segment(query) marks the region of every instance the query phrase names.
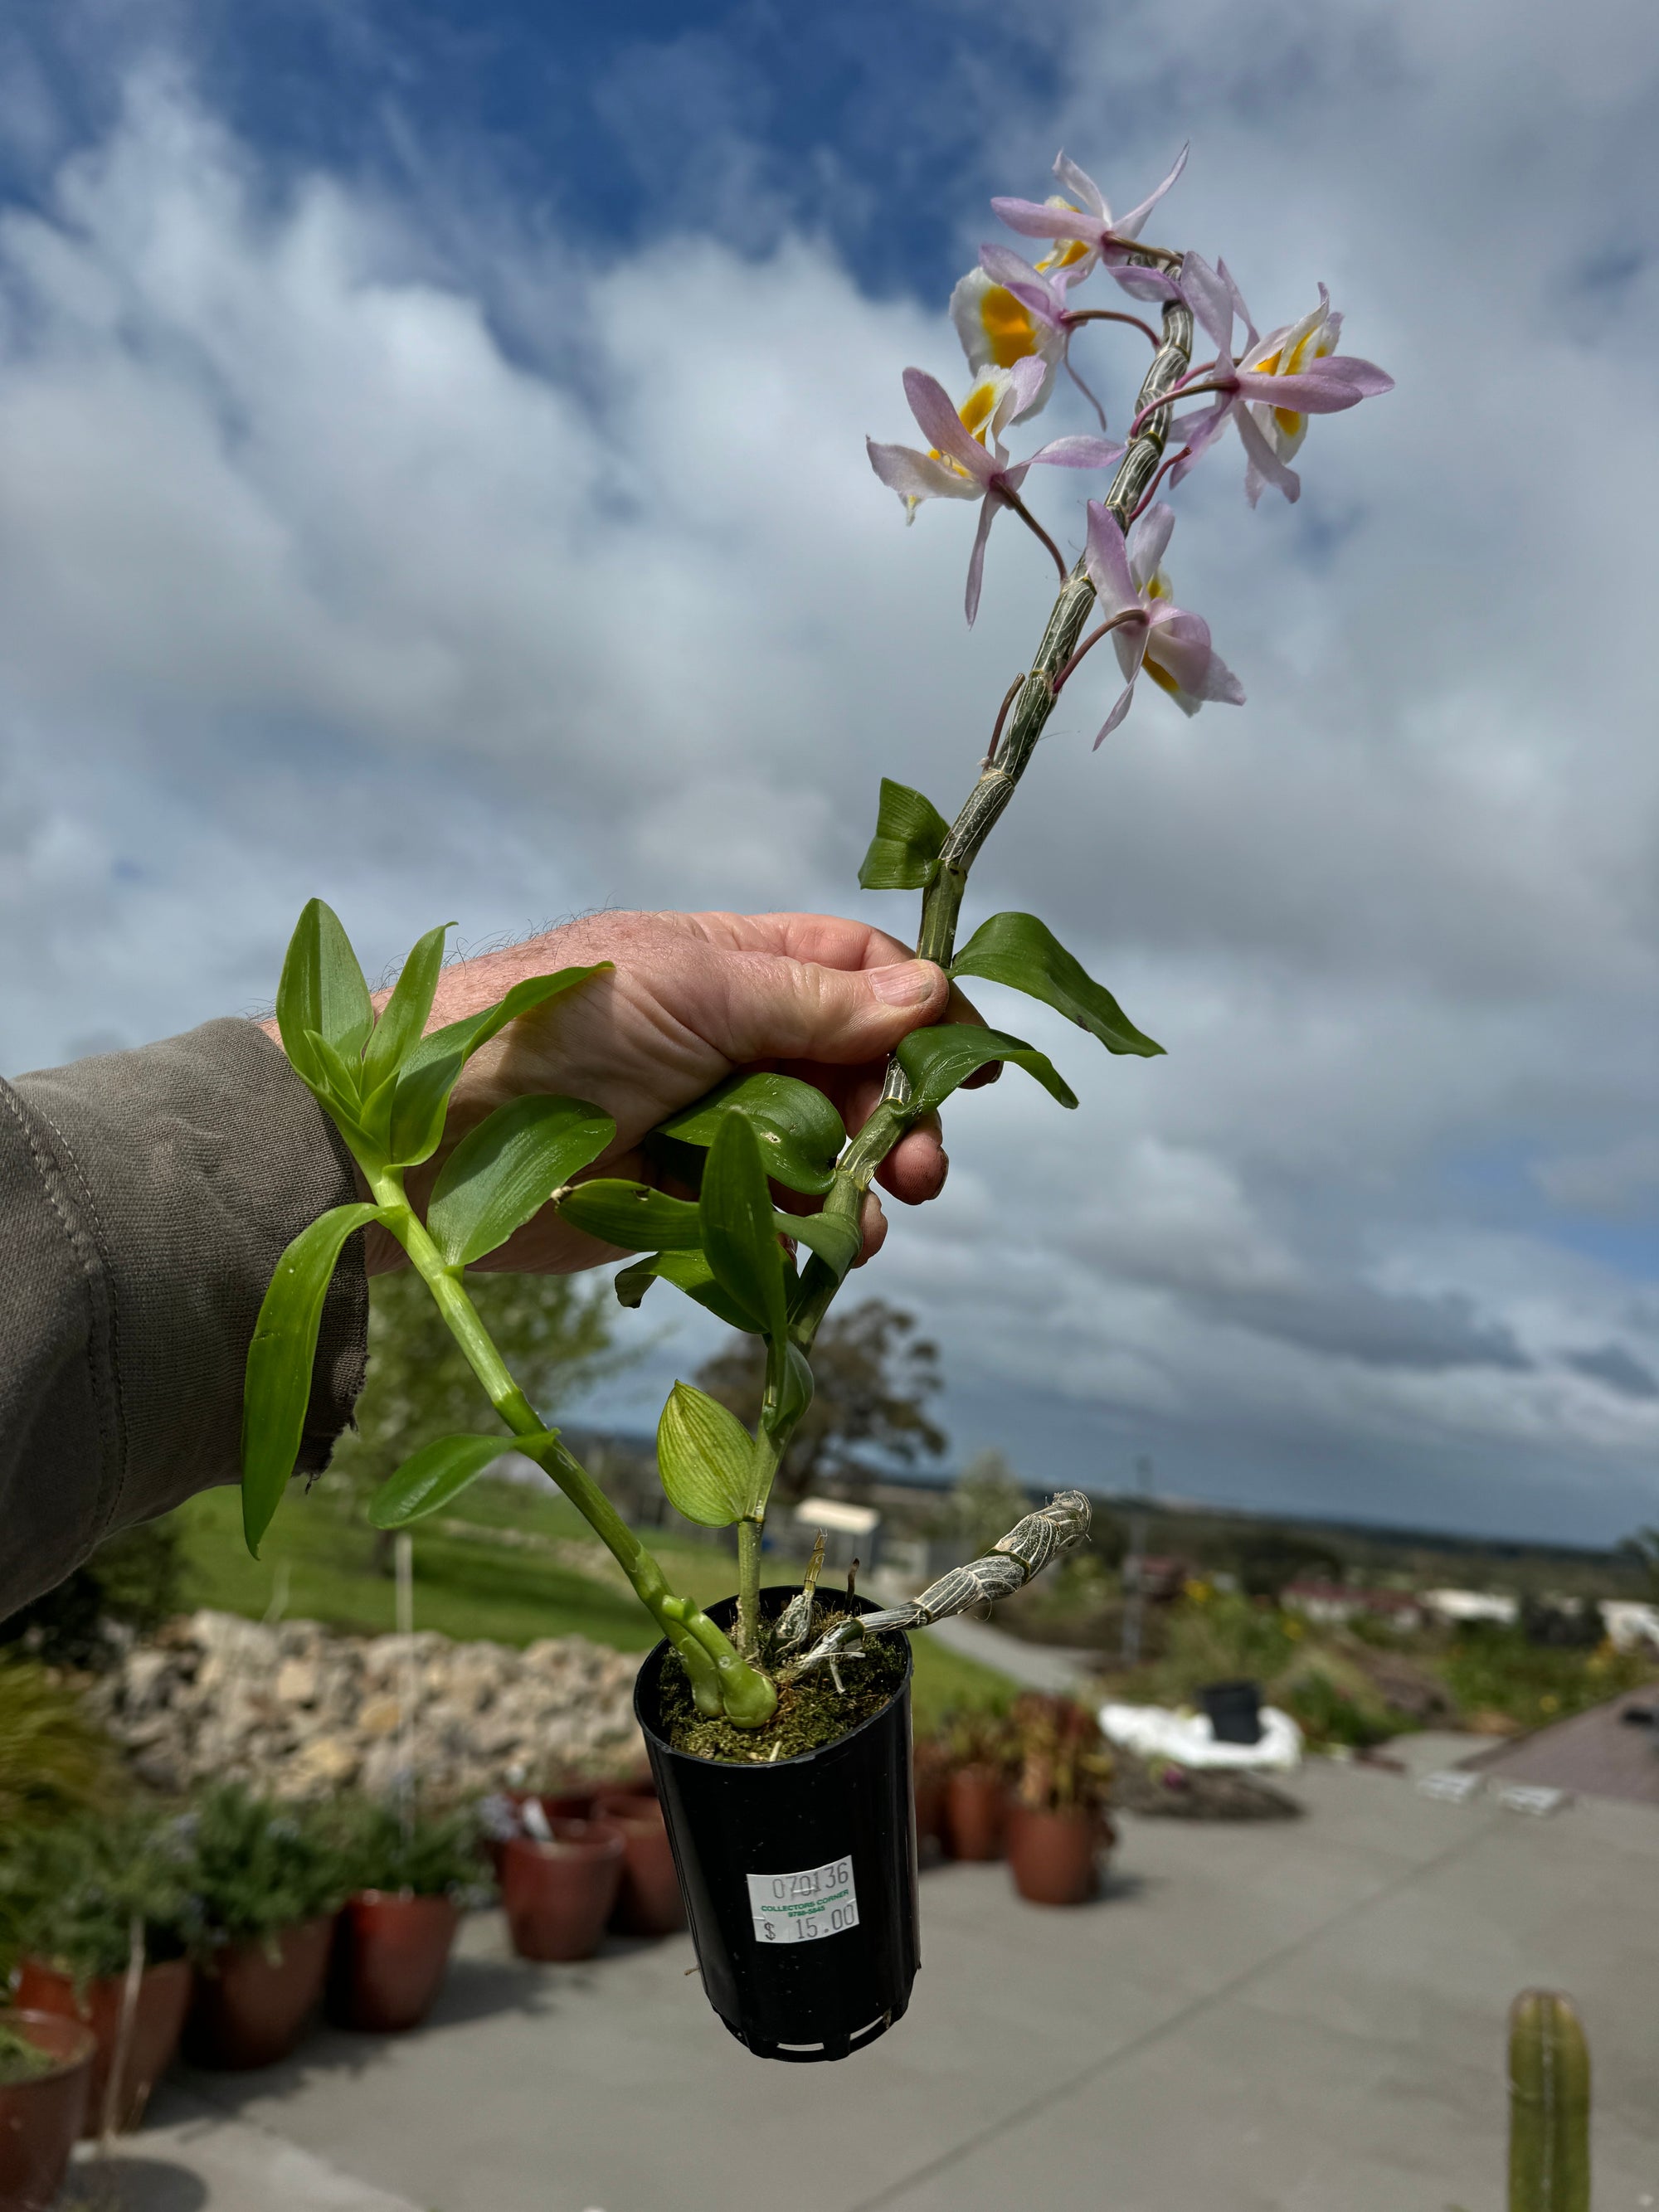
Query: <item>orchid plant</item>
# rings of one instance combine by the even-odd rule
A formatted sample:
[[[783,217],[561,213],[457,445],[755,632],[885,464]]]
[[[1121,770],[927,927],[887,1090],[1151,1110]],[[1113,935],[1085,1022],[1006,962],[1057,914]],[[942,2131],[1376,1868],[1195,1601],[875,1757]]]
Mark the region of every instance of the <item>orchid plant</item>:
[[[447,1437],[414,1454],[378,1493],[370,1516],[381,1528],[401,1528],[441,1509],[504,1452],[520,1451],[544,1469],[606,1542],[683,1663],[697,1712],[759,1733],[774,1719],[781,1686],[858,1656],[867,1637],[912,1628],[1016,1589],[1088,1528],[1087,1500],[1067,1492],[906,1606],[838,1617],[817,1597],[814,1575],[776,1622],[764,1622],[759,1601],[761,1545],[772,1480],[812,1391],[812,1342],[859,1250],[860,1209],[876,1170],[907,1129],[988,1064],[1012,1061],[1068,1109],[1078,1098],[1046,1056],[1012,1035],[951,1023],[912,1033],[895,1052],[879,1103],[850,1138],[833,1103],[805,1081],[774,1073],[739,1073],[653,1133],[650,1182],[592,1175],[617,1134],[609,1117],[576,1099],[526,1096],[498,1109],[454,1147],[420,1217],[404,1178],[439,1150],[451,1091],[471,1054],[518,1016],[588,981],[598,969],[577,967],[520,982],[493,1009],[426,1034],[446,940],[441,927],[422,937],[378,1011],[340,922],[313,900],[290,944],[276,1009],[284,1051],[344,1136],[372,1196],[324,1215],[285,1252],[264,1301],[247,1362],[243,1447],[244,1528],[255,1550],[288,1485],[300,1448],[324,1297],[348,1237],[379,1222],[400,1243],[460,1344],[502,1424],[501,1433]],[[972,501],[979,509],[964,596],[970,625],[980,605],[988,533],[1006,509],[1054,561],[1059,590],[1033,661],[1005,695],[974,787],[951,823],[917,790],[884,778],[861,886],[921,891],[917,957],[1024,992],[1070,1018],[1115,1055],[1161,1052],[1036,916],[993,915],[957,949],[957,927],[973,863],[1015,791],[1058,699],[1100,640],[1110,635],[1122,681],[1095,744],[1121,725],[1144,674],[1185,713],[1243,697],[1201,617],[1176,604],[1163,566],[1176,516],[1159,499],[1236,428],[1251,505],[1267,488],[1297,499],[1297,458],[1313,415],[1340,412],[1391,387],[1380,368],[1338,351],[1342,323],[1322,285],[1317,307],[1261,337],[1225,262],[1144,243],[1140,232],[1184,168],[1185,150],[1155,191],[1120,217],[1087,173],[1061,155],[1054,198],[992,202],[1007,227],[1048,249],[1033,266],[1004,245],[987,244],[950,302],[973,381],[959,406],[932,374],[909,368],[902,385],[926,448],[868,441],[871,465],[914,518],[927,500]],[[616,1293],[631,1308],[661,1279],[767,1347],[764,1403],[754,1433],[705,1393],[676,1383],[658,1426],[659,1465],[668,1498],[694,1522],[738,1528],[739,1589],[730,1632],[682,1595],[512,1377],[467,1293],[465,1272],[548,1205],[578,1229],[639,1257],[617,1274]],[[1076,336],[1095,323],[1138,331],[1154,349],[1121,440],[1071,357]],[[1087,500],[1083,554],[1070,564],[1024,496],[1037,465],[1109,475],[1103,496]],[[1062,368],[1087,398],[1100,429],[1057,437],[1017,459],[1006,441],[1048,404]],[[1095,276],[1158,315],[1073,303]],[[775,1185],[819,1210],[779,1211]],[[1195,327],[1215,350],[1194,362]]]

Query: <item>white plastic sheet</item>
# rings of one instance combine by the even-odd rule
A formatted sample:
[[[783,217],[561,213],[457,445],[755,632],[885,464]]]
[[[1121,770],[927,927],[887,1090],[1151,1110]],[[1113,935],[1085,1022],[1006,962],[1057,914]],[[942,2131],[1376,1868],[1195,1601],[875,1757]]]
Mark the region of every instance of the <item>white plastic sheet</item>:
[[[1301,1765],[1304,1747],[1301,1731],[1291,1716],[1267,1705],[1261,1710],[1261,1738],[1252,1745],[1216,1741],[1207,1716],[1200,1712],[1109,1702],[1100,1709],[1098,1718],[1103,1735],[1114,1746],[1145,1757],[1164,1757],[1186,1768],[1249,1770],[1290,1773]]]

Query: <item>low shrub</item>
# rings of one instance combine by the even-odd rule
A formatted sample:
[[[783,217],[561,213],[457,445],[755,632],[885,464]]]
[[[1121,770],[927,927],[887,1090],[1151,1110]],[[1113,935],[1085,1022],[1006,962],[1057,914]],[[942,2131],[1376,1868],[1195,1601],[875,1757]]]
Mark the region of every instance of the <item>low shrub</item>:
[[[109,1539],[63,1582],[0,1624],[0,1644],[11,1644],[50,1665],[96,1669],[111,1663],[120,1652],[120,1628],[143,1635],[179,1610],[184,1564],[178,1526],[170,1518],[139,1525]]]
[[[337,1910],[352,1887],[351,1874],[325,1810],[284,1803],[257,1796],[239,1784],[225,1783],[204,1792],[179,1825],[193,1851],[195,1887],[202,1911],[194,1938],[198,1955],[210,1960],[212,1952],[227,1944],[261,1941],[270,1947],[282,1930]]]
[[[475,1808],[406,1816],[393,1802],[355,1796],[337,1802],[331,1815],[333,1838],[349,1892],[368,1890],[427,1895],[448,1895],[465,1902],[486,1887],[487,1871],[480,1857],[479,1819]]]
[[[1443,1679],[1467,1714],[1497,1713],[1524,1728],[1535,1728],[1573,1715],[1652,1680],[1656,1670],[1651,1653],[1620,1653],[1606,1642],[1591,1650],[1555,1648],[1530,1642],[1521,1629],[1494,1623],[1470,1623],[1461,1627],[1443,1663]]]
[[[1012,1732],[1018,1762],[1017,1792],[1020,1802],[1031,1810],[1049,1812],[1102,1811],[1109,1799],[1115,1764],[1091,1711],[1066,1698],[1028,1693],[1016,1700],[1011,1714]]]
[[[113,1749],[86,1713],[78,1695],[44,1665],[33,1660],[0,1660],[0,1836],[8,1836],[31,1822],[63,1818],[106,1801],[121,1789],[120,1772]]]
[[[0,2087],[12,2087],[40,2078],[53,2071],[58,2062],[17,2028],[0,2018]]]
[[[1380,1703],[1357,1688],[1347,1686],[1322,1668],[1313,1664],[1304,1670],[1288,1687],[1276,1693],[1280,1705],[1295,1719],[1310,1742],[1316,1747],[1338,1746],[1361,1751],[1382,1743],[1411,1726],[1410,1722],[1389,1713]]]
[[[136,1810],[86,1813],[60,1823],[22,1830],[9,1838],[0,1859],[0,1956],[8,1968],[28,1955],[72,1976],[78,1984],[125,1972],[136,1923],[147,1958],[151,1962],[182,1955],[198,1933],[203,1912],[195,1891],[194,1855],[186,1826],[177,1818]]]

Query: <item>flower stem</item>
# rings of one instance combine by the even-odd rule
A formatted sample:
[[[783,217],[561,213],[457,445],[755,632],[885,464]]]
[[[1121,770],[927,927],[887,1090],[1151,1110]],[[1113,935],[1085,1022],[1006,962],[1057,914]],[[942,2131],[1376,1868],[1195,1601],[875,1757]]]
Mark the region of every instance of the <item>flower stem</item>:
[[[1065,319],[1068,326],[1095,321],[1105,321],[1127,325],[1140,331],[1158,349],[1164,342],[1158,331],[1139,317],[1126,313],[1097,309],[1069,312]]]
[[[1005,701],[995,743],[946,837],[933,878],[924,891],[915,954],[949,970],[969,871],[1030,761],[1064,680],[1080,658],[1079,638],[1096,596],[1081,557],[1068,572],[1052,542],[1016,498],[1003,494],[1055,553],[1062,581],[1031,668]],[[1191,371],[1193,317],[1184,301],[1176,298],[1163,307],[1163,335],[1142,385],[1128,441],[1103,503],[1124,530],[1164,458],[1170,393]],[[882,1099],[842,1156],[825,1206],[856,1221],[863,1195],[879,1165],[909,1124],[908,1082],[896,1058],[890,1060]],[[790,1332],[803,1347],[810,1346],[839,1285],[832,1271],[815,1257],[805,1271]],[[1127,258],[1179,272],[1181,255],[1139,246]]]
[[[1047,549],[1055,562],[1057,572],[1063,584],[1068,574],[1066,562],[1056,544],[1024,504],[1018,493],[999,483],[992,485],[996,495],[1020,518]]]
[[[400,1170],[382,1169],[370,1178],[376,1200],[386,1209],[386,1224],[402,1244],[501,1419],[522,1443],[523,1449],[561,1488],[618,1560],[636,1594],[684,1659],[700,1711],[722,1712],[739,1725],[760,1725],[776,1705],[776,1690],[763,1674],[747,1665],[714,1624],[672,1591],[655,1558],[642,1546],[605,1495],[543,1420],[509,1371],[465,1288],[407,1201]]]

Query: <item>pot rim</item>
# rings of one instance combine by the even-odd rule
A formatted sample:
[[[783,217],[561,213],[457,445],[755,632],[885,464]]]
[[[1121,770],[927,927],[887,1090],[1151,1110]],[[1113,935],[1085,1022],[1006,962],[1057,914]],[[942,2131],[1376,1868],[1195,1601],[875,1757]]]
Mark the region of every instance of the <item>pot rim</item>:
[[[832,1741],[786,1758],[750,1764],[710,1758],[674,1747],[641,1705],[641,1690],[647,1673],[655,1662],[659,1674],[661,1656],[672,1649],[667,1638],[663,1638],[645,1656],[635,1680],[634,1709],[641,1729],[671,1757],[747,1776],[787,1772],[817,1759],[839,1752],[884,1717],[910,1688],[914,1672],[914,1654],[908,1632],[895,1631],[903,1640],[904,1668],[889,1698],[854,1728]],[[799,1594],[799,1585],[767,1585],[758,1593],[763,1604],[770,1596],[781,1596],[786,1601]],[[717,1618],[723,1608],[736,1608],[735,1594],[706,1608],[711,1617]],[[857,1593],[850,1601],[861,1612],[884,1609]]]
[[[345,1901],[346,1909],[359,1903],[405,1905],[414,1903],[428,1902],[455,1905],[454,1898],[447,1888],[440,1891],[421,1890],[410,1887],[391,1889],[370,1886],[352,1891]]]
[[[530,1835],[520,1835],[502,1839],[503,1854],[520,1847],[531,1847],[538,1857],[545,1861],[578,1861],[585,1859],[620,1857],[625,1851],[625,1841],[619,1831],[611,1828],[610,1832],[590,1839],[564,1839],[556,1836],[550,1841]],[[583,1824],[595,1827],[602,1825],[596,1822]]]
[[[46,2086],[90,2064],[98,2050],[98,2038],[89,2024],[63,2014],[49,2013],[35,2008],[0,2005],[0,2026],[14,2026],[21,2023],[39,2024],[57,2031],[70,2030],[81,2044],[78,2055],[58,2057],[48,2069],[21,2081],[5,2085],[6,2093]]]

